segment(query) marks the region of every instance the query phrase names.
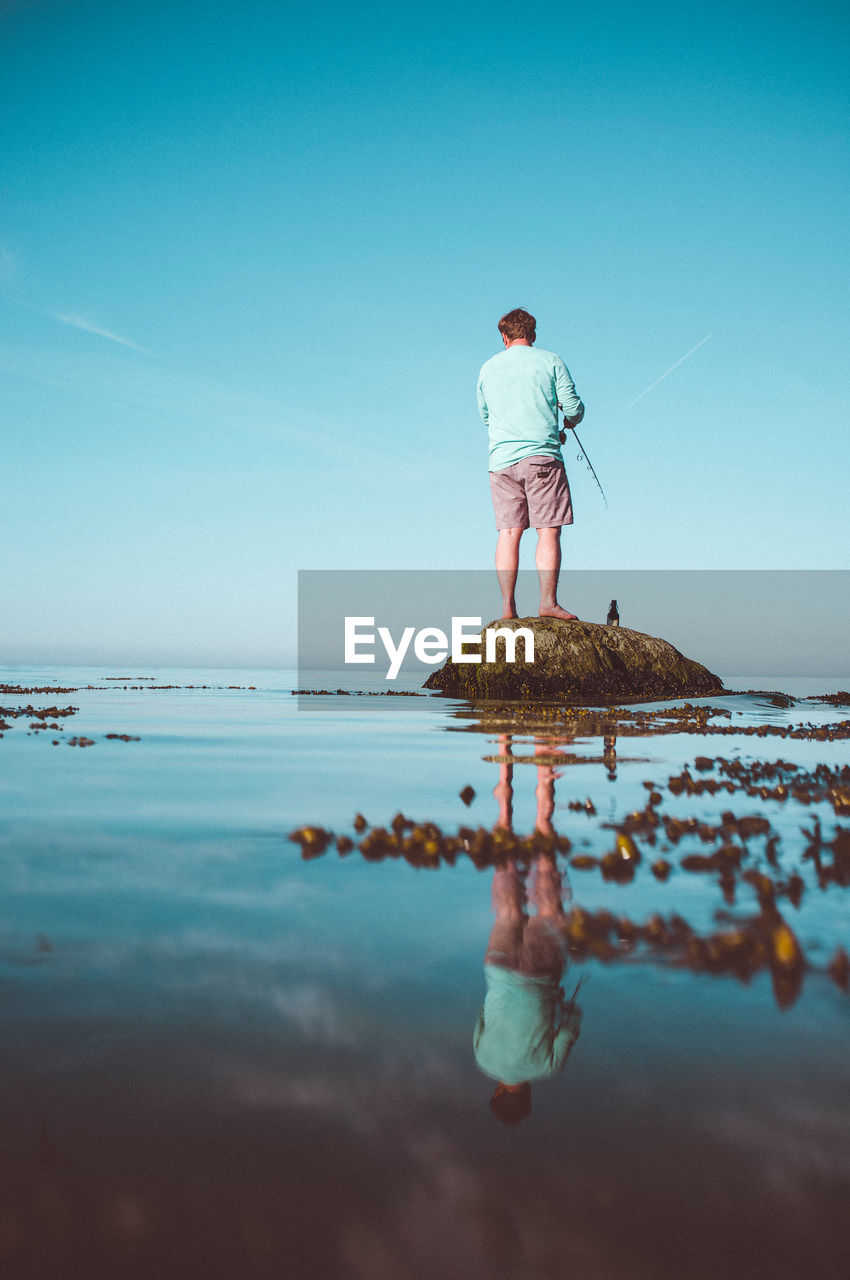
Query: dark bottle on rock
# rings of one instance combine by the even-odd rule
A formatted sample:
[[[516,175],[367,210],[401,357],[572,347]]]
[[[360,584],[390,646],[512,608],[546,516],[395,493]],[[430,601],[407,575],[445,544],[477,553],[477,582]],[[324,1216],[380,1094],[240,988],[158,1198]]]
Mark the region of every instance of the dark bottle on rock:
[[[606,621],[608,626],[619,626],[620,620],[616,599],[613,599],[610,605]]]

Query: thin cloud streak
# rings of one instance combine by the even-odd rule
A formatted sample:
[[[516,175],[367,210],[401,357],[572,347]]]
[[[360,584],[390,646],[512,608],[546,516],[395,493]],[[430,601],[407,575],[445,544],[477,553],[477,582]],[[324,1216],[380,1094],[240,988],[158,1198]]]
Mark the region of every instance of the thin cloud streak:
[[[71,314],[52,314],[52,318],[62,323],[99,336],[146,355],[153,355],[150,351],[135,343],[89,321],[83,316]]]
[[[58,313],[33,304],[5,292],[1,292],[0,297],[15,306],[20,307],[32,313],[104,338],[153,358],[154,353],[132,341],[94,324],[81,315],[72,313]],[[0,279],[2,279],[4,268],[9,261],[14,267],[14,261],[6,251],[0,247]]]
[[[309,471],[332,464],[337,469],[351,466],[347,453],[353,451],[341,418],[249,392],[184,376],[157,359],[154,363],[128,361],[93,350],[82,356],[30,348],[13,348],[0,343],[0,375],[49,387],[139,418],[179,433],[185,441],[193,436],[209,450],[211,428],[219,442],[256,438],[257,447],[265,450],[272,445],[301,450],[299,457],[287,457],[287,466],[306,466]]]
[[[678,368],[712,337],[712,333],[709,333],[670,367],[634,398],[626,407],[625,413],[634,407],[657,386]]]

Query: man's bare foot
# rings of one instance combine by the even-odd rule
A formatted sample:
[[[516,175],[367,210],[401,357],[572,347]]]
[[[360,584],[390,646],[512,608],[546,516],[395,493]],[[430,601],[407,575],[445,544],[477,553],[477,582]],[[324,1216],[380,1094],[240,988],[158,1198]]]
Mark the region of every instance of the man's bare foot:
[[[511,602],[503,605],[503,611],[501,616],[502,620],[509,619],[514,619],[519,616],[516,609],[515,603]]]
[[[538,616],[543,617],[552,617],[567,621],[574,620],[578,620],[577,616],[566,610],[556,603],[554,606],[541,606]]]

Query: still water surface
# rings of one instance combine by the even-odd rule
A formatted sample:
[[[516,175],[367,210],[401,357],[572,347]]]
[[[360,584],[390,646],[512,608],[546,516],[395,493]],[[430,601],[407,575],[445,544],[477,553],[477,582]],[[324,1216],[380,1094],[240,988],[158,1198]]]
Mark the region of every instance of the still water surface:
[[[420,1280],[478,1277],[676,1278],[846,1276],[850,1185],[850,1000],[826,969],[837,947],[850,947],[848,889],[834,878],[820,888],[804,831],[820,816],[823,841],[850,824],[827,798],[807,804],[734,794],[673,795],[666,783],[699,756],[844,767],[848,740],[679,734],[585,736],[485,722],[442,698],[329,698],[300,710],[288,673],[38,669],[0,671],[6,685],[73,687],[74,693],[0,694],[3,708],[78,707],[56,730],[34,731],[31,716],[7,717],[0,748],[0,980],[2,984],[0,1261],[7,1276],[205,1276]],[[807,964],[782,1001],[769,966],[744,977],[706,972],[638,947],[601,960],[570,944],[565,925],[578,907],[640,922],[677,913],[702,935],[759,915],[756,887],[739,881],[731,904],[714,876],[682,871],[681,857],[708,848],[695,838],[636,845],[643,858],[625,884],[571,866],[572,857],[610,852],[627,814],[648,805],[649,782],[658,789],[662,814],[720,824],[722,812],[766,816],[777,839],[772,868],[763,835],[746,840],[746,863],[783,884],[796,870],[806,885],[798,905],[778,899]],[[455,836],[461,828],[557,832],[572,848],[479,867],[463,852],[437,870],[335,850],[305,861],[289,833],[310,823],[357,842],[354,814],[387,829],[397,813]],[[535,1016],[551,1011],[553,1037],[580,977],[572,1034],[547,1058],[539,1043],[524,1119],[506,1125],[490,1107],[499,1076],[528,1063]],[[732,696],[710,700],[727,726],[829,725],[848,718],[847,708]],[[803,695],[835,691],[841,682],[753,679],[736,684]],[[535,952],[529,922],[563,941]],[[663,883],[649,869],[660,852],[674,867]]]

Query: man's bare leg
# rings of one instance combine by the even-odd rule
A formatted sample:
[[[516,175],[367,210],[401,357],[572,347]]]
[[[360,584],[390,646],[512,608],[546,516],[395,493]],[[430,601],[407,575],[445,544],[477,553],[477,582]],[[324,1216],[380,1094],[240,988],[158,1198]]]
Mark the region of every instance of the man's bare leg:
[[[502,595],[502,618],[517,618],[515,591],[519,562],[519,547],[524,528],[507,528],[499,530],[495,559],[496,569]]]
[[[539,855],[534,862],[534,876],[531,897],[541,918],[560,920],[564,918],[564,890],[562,878],[554,855]]]
[[[536,563],[540,584],[540,603],[539,616],[558,618],[564,620],[576,620],[576,616],[560,606],[557,601],[557,589],[561,563],[560,526],[549,528],[539,528],[536,555]]]
[[[493,875],[491,898],[495,917],[485,954],[485,964],[494,964],[504,968],[519,969],[522,935],[527,920],[526,905],[526,884],[514,860],[509,860],[505,866],[495,869]]]
[[[494,789],[493,793],[499,805],[499,816],[495,828],[501,828],[509,832],[513,832],[513,765],[510,761],[512,750],[512,735],[502,733],[499,737],[499,755],[500,759],[499,774],[499,781]]]

